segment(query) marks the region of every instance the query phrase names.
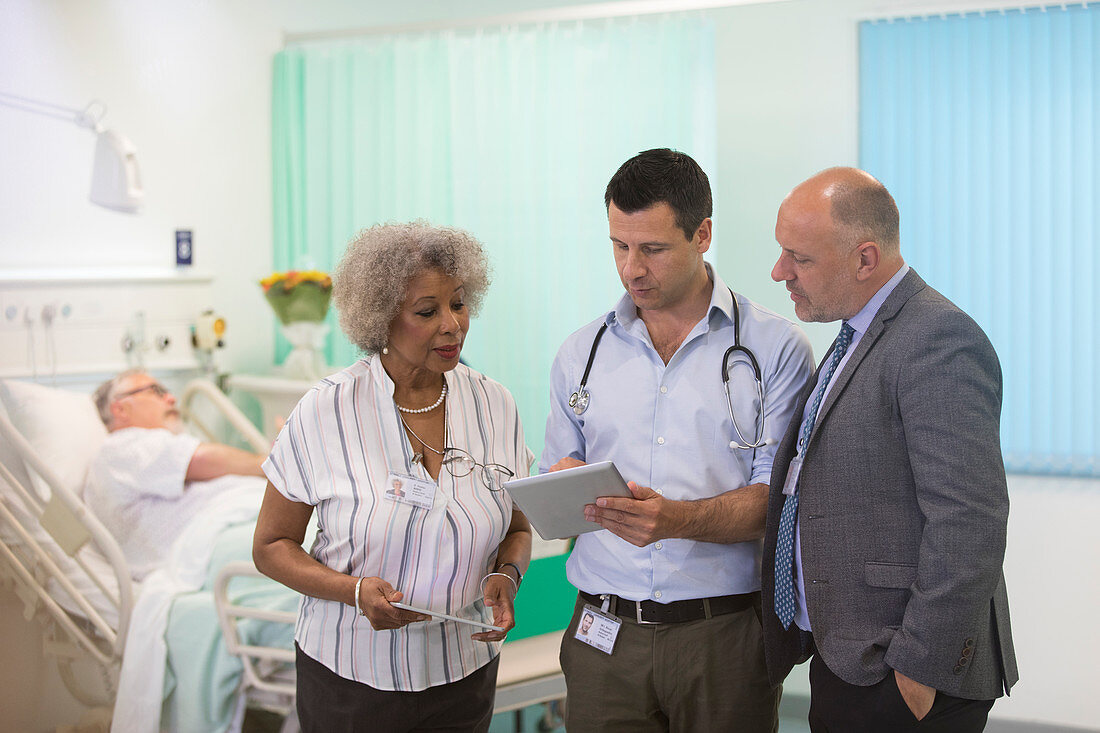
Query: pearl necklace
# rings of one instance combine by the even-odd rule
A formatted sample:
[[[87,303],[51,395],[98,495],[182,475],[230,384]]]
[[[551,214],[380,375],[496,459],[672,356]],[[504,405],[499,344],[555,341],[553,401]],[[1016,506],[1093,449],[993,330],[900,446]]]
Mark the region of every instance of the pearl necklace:
[[[395,406],[402,412],[410,414],[418,414],[430,412],[438,407],[443,403],[448,391],[446,382],[444,382],[439,398],[431,405],[423,408],[419,408],[415,409],[402,406],[395,401]]]

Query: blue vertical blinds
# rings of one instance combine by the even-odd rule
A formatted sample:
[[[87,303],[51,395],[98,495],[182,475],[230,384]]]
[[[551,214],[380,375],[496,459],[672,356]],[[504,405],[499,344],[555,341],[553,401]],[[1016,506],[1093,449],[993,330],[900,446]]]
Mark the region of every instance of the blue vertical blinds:
[[[1096,476],[1100,471],[1100,369],[1097,364],[1100,265],[1097,217],[1100,207],[1098,124],[1100,120],[1100,6],[1076,6],[861,23],[860,32],[860,164],[891,189],[902,213],[902,252],[926,280],[978,320],[998,350],[1004,375],[1002,437],[1007,467],[1017,472]]]

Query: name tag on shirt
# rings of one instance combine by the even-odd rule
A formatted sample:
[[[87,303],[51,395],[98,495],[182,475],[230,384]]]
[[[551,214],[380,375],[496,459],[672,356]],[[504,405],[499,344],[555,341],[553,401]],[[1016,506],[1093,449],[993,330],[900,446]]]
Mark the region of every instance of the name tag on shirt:
[[[391,472],[387,478],[387,486],[383,496],[387,500],[420,507],[426,509],[432,509],[437,488],[435,483],[411,476]]]
[[[792,496],[795,494],[802,466],[803,460],[802,456],[796,455],[792,460],[789,465],[782,493],[787,496]]]
[[[575,633],[574,638],[607,654],[612,654],[613,650],[622,622],[618,617],[612,616],[589,604],[585,604]]]

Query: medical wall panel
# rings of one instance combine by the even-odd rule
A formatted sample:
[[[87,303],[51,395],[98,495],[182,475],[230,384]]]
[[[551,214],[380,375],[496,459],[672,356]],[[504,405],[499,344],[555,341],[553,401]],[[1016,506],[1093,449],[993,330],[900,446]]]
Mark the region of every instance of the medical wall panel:
[[[199,374],[202,366],[192,345],[192,327],[202,312],[214,306],[210,278],[199,275],[168,273],[78,273],[68,276],[55,271],[0,272],[0,378],[30,378],[46,383],[96,382],[129,367],[142,367],[157,373]],[[223,338],[232,338],[231,330]]]

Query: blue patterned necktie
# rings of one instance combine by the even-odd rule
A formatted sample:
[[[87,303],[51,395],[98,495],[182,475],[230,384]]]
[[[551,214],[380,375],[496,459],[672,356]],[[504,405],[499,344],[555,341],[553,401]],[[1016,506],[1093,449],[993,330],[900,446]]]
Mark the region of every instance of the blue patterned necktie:
[[[793,567],[794,531],[798,502],[797,485],[793,494],[785,497],[780,518],[777,539],[775,563],[775,605],[776,613],[784,629],[789,628],[795,614],[795,603],[792,573]],[[855,330],[845,321],[835,343],[831,359],[820,379],[809,411],[801,427],[798,443],[798,456],[802,455],[812,433],[819,408],[833,374],[850,346]]]

